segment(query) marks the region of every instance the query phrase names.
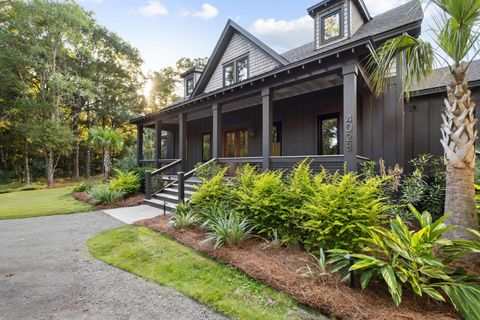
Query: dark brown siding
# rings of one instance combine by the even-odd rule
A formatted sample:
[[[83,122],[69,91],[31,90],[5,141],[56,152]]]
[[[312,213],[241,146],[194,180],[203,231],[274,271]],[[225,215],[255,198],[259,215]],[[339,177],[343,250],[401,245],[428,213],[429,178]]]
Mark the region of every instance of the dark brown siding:
[[[441,117],[444,107],[443,101],[446,97],[445,93],[434,94],[412,97],[411,101],[405,104],[405,154],[406,162],[422,154],[428,153],[438,157],[443,155],[443,148],[440,143],[441,133],[440,128],[442,120]],[[472,90],[472,99],[478,105],[480,102],[480,88],[476,88]],[[480,115],[480,111],[478,107],[476,111],[477,119]]]

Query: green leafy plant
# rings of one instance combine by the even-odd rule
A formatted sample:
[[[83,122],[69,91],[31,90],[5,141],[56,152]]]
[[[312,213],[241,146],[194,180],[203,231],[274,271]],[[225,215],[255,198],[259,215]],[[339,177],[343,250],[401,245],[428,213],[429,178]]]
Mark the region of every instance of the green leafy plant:
[[[111,204],[115,202],[117,200],[123,197],[126,194],[122,191],[116,190],[111,188],[110,186],[105,184],[101,184],[93,187],[89,190],[87,192],[88,195],[95,201],[99,204]]]
[[[140,177],[138,173],[133,171],[128,172],[126,171],[115,169],[116,177],[110,181],[110,186],[112,189],[124,192],[127,195],[132,194],[139,191],[141,183],[140,182]]]
[[[214,243],[214,249],[218,249],[221,245],[238,245],[243,240],[251,235],[255,227],[250,225],[251,224],[247,218],[243,218],[231,209],[225,216],[216,217],[215,219],[209,220],[204,224],[204,228],[209,231],[208,235],[205,241]]]
[[[301,275],[305,277],[318,278],[323,277],[329,274],[327,271],[327,262],[325,253],[323,249],[324,248],[320,248],[318,257],[314,253],[309,253],[312,258],[315,262],[315,268],[313,268],[307,263],[306,267],[300,269],[299,271],[303,271]]]
[[[235,200],[232,199],[233,195],[232,190],[225,180],[225,175],[228,168],[224,168],[223,170],[216,175],[211,179],[206,181],[199,186],[194,194],[192,195],[191,200],[192,207],[199,212],[212,206],[212,204],[219,202],[230,203]]]
[[[389,210],[381,196],[381,187],[384,182],[383,178],[377,177],[362,179],[358,174],[352,173],[341,175],[337,173],[332,176],[317,176],[315,180],[316,186],[315,194],[305,203],[301,210],[303,218],[302,226],[304,234],[304,245],[310,250],[315,250],[321,248],[337,248],[351,250],[362,248],[365,244],[364,238],[367,234],[365,229],[378,226],[385,221],[384,212]]]
[[[362,227],[365,231],[369,245],[363,249],[364,253],[360,254],[356,253],[352,254],[347,250],[333,249],[328,251],[330,255],[328,263],[334,264],[332,272],[340,270],[345,272],[354,271],[360,272],[361,287],[365,289],[373,278],[383,279],[387,286],[394,302],[397,306],[401,303],[403,288],[408,286],[416,294],[420,296],[425,295],[437,301],[445,301],[444,295],[448,297],[456,309],[467,319],[476,319],[480,312],[480,286],[474,284],[479,278],[469,274],[461,268],[453,269],[449,265],[463,255],[473,251],[464,248],[467,246],[474,247],[476,242],[462,241],[463,247],[460,243],[442,238],[442,234],[454,228],[445,226],[444,222],[448,215],[444,215],[434,222],[431,215],[426,211],[421,214],[412,206],[408,206],[422,228],[417,231],[410,231],[400,215],[390,221],[390,230],[382,227]],[[350,267],[350,259],[354,261]]]
[[[212,179],[214,177],[220,173],[221,173],[224,168],[224,166],[214,161],[207,164],[201,163],[197,163],[195,167],[196,169],[195,176],[199,178],[204,181]]]
[[[191,226],[198,222],[199,220],[197,216],[191,209],[190,205],[182,203],[179,203],[176,208],[175,212],[170,223],[176,228],[186,228]]]
[[[92,188],[93,187],[93,183],[90,181],[83,181],[83,182],[73,188],[73,191],[76,192],[86,192]]]

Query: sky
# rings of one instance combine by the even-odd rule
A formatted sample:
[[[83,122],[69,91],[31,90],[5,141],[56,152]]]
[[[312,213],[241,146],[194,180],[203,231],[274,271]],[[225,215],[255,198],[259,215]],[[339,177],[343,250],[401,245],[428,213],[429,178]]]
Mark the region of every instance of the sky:
[[[306,9],[320,1],[316,0],[244,0],[240,1],[226,0],[167,0],[78,0],[85,9],[93,12],[98,22],[138,48],[144,60],[143,70],[146,74],[166,66],[173,66],[180,57],[209,57],[229,17],[280,53],[313,40],[313,19],[307,15]],[[406,2],[406,0],[364,0],[372,17]]]

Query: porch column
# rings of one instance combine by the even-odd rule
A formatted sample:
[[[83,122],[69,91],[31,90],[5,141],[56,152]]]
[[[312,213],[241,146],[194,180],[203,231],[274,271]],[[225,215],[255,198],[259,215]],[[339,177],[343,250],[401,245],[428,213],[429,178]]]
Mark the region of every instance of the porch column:
[[[222,105],[218,104],[212,104],[212,116],[213,120],[212,129],[212,157],[217,159],[221,157],[222,143]]]
[[[270,88],[265,88],[267,89],[262,89],[261,96],[262,94],[262,168],[264,171],[269,169],[270,165],[270,159],[272,144],[272,125],[273,113],[272,92]]]
[[[344,66],[342,71],[343,75],[343,141],[344,159],[348,171],[357,171],[357,149],[358,145],[357,128],[357,80],[358,70],[354,61],[352,61],[345,66]]]
[[[137,124],[137,148],[136,152],[137,158],[137,166],[141,167],[141,160],[143,160],[143,125],[141,124]]]
[[[186,148],[187,126],[186,121],[187,119],[186,114],[180,112],[179,117],[179,157],[182,161],[181,166],[182,170],[185,170],[187,156],[186,158],[187,152]]]
[[[161,120],[157,120],[156,122],[155,120],[155,154],[154,152],[155,158],[155,165],[158,169],[161,164],[159,160],[161,157],[161,153],[162,129],[162,124]]]

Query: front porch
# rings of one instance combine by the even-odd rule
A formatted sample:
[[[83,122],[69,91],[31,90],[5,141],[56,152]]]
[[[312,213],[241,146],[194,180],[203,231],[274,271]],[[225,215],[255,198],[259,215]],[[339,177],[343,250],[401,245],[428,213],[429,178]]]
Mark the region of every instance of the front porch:
[[[244,84],[241,88],[245,93],[229,97],[225,91],[205,99],[204,103],[170,111],[166,110],[160,115],[148,123],[138,124],[138,152],[137,157],[139,165],[151,165],[157,168],[176,162],[176,168],[171,168],[172,171],[191,171],[196,164],[214,159],[232,167],[247,163],[254,164],[263,170],[274,169],[287,169],[306,158],[312,159],[311,168],[316,171],[323,167],[331,171],[343,171],[345,165],[347,170],[354,171],[358,169],[360,162],[368,160],[369,155],[362,153],[372,149],[371,143],[367,137],[371,128],[365,128],[362,118],[371,117],[371,94],[362,73],[361,66],[354,61],[340,64],[335,68],[325,68],[319,73],[310,72],[307,78],[296,78],[283,84],[255,88],[254,82]],[[143,159],[143,130],[154,130],[155,141],[154,159]]]

